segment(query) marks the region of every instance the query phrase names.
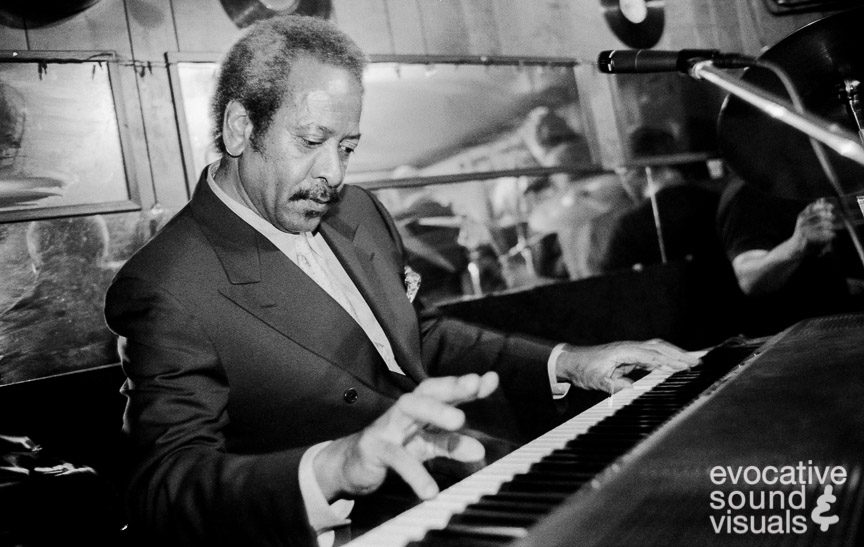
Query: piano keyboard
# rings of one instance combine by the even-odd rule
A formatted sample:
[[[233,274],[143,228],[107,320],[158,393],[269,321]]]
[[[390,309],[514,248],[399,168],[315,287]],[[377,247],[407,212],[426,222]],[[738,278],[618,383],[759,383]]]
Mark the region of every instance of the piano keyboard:
[[[529,528],[584,485],[598,486],[598,477],[603,471],[614,472],[617,460],[664,423],[723,375],[736,363],[729,362],[719,366],[701,366],[674,374],[670,371],[653,371],[634,383],[632,389],[617,393],[443,491],[439,495],[404,512],[347,544],[353,547],[386,547],[460,545],[482,546],[505,545],[527,535]]]

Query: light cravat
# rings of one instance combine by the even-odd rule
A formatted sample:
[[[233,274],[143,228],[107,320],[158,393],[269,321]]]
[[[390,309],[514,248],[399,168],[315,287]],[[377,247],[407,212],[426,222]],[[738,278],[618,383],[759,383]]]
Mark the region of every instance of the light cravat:
[[[330,295],[357,323],[364,331],[381,356],[389,370],[401,374],[405,374],[397,363],[388,339],[371,309],[329,248],[320,236],[313,236],[309,233],[298,234],[295,242],[296,262],[301,269]]]

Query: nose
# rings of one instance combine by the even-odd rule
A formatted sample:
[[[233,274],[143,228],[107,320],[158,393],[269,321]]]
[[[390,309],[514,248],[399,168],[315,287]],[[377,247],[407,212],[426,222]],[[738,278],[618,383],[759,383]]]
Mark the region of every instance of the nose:
[[[346,165],[341,156],[338,143],[328,143],[319,149],[315,161],[313,175],[314,178],[324,180],[327,185],[332,188],[338,188],[343,182]]]

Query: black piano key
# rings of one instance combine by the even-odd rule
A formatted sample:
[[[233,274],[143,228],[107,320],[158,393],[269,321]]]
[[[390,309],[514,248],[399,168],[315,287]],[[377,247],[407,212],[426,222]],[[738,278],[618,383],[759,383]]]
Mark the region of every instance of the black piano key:
[[[453,516],[447,526],[458,525],[469,527],[505,527],[512,528],[527,529],[538,521],[543,514],[523,512],[490,510],[479,507],[469,506],[462,512]]]
[[[521,492],[541,492],[572,493],[579,489],[587,481],[583,480],[570,480],[558,478],[546,478],[546,479],[525,474],[515,475],[509,482],[502,485],[500,491]]]
[[[582,464],[589,466],[596,466],[600,465],[604,466],[615,459],[624,452],[619,451],[593,455],[587,454],[583,451],[577,451],[570,453],[557,451],[544,457],[537,463],[560,464],[577,465]]]
[[[465,508],[505,513],[512,512],[523,512],[531,514],[545,514],[557,503],[543,503],[524,501],[515,501],[513,500],[481,498],[481,499]]]
[[[597,473],[607,467],[607,462],[563,461],[546,461],[542,460],[533,464],[529,468],[528,473],[533,476],[554,475],[561,475],[585,480],[589,480],[594,477]]]
[[[514,538],[497,535],[475,534],[467,534],[463,532],[444,529],[442,530],[432,530],[428,531],[422,540],[408,543],[408,547],[500,547],[512,543]]]
[[[485,494],[478,500],[478,504],[485,501],[497,501],[502,503],[527,504],[539,504],[556,507],[570,495],[566,493],[548,492],[514,492],[500,491],[494,494]]]
[[[587,461],[614,458],[621,454],[627,447],[621,446],[591,446],[584,444],[574,444],[573,446],[558,448],[549,453],[545,457],[552,461],[559,459],[563,460],[568,459],[585,458]]]

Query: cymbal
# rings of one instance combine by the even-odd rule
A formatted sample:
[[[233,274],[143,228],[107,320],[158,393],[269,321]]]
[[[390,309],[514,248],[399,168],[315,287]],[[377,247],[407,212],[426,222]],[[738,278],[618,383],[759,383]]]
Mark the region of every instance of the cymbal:
[[[736,97],[729,96],[723,104],[718,118],[718,140],[721,152],[729,165],[747,182],[755,185],[770,195],[792,199],[808,200],[835,194],[805,134],[764,114]],[[864,94],[864,45],[861,34],[864,27],[864,8],[856,8],[834,14],[808,24],[784,38],[760,55],[759,59],[775,63],[786,71],[799,93],[806,110],[857,134],[858,128],[840,91],[846,81],[862,82],[860,94]],[[845,193],[861,192],[864,187],[864,167],[826,148],[826,153]],[[767,69],[752,66],[744,72],[742,79],[784,98],[789,97],[778,79]]]

